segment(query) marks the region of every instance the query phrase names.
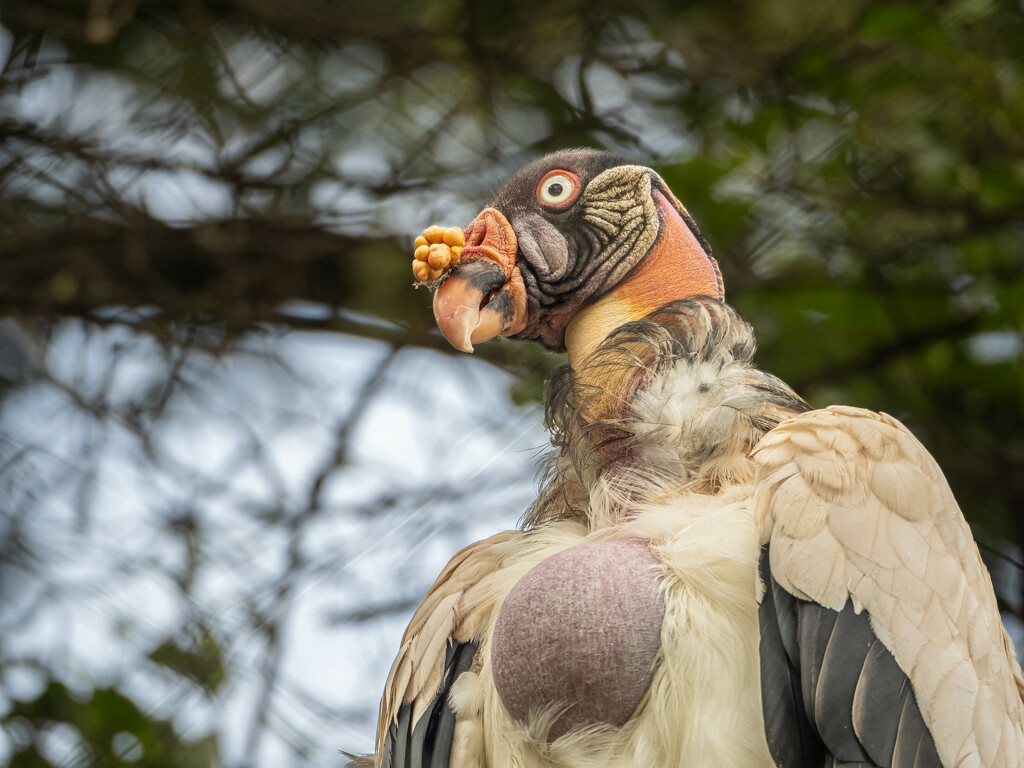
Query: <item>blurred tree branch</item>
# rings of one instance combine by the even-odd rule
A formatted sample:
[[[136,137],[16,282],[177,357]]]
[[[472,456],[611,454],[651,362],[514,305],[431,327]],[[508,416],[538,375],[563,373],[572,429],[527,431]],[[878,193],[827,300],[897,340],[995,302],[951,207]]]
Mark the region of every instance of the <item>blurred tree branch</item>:
[[[0,494],[0,577],[12,604],[0,607],[0,699],[18,702],[2,716],[15,764],[324,765],[316,746],[339,723],[370,724],[377,680],[386,670],[401,621],[452,547],[527,486],[532,452],[516,441],[529,432],[508,399],[534,403],[558,358],[526,345],[498,342],[479,346],[475,356],[515,374],[514,385],[470,361],[438,358],[451,348],[434,329],[428,292],[411,290],[410,240],[426,224],[468,222],[502,176],[544,151],[572,145],[604,146],[655,166],[706,231],[724,272],[728,294],[759,330],[759,364],[791,382],[816,405],[839,401],[904,415],[943,467],[984,548],[1010,629],[1022,638],[1024,519],[1024,338],[1024,17],[1014,0],[953,4],[857,2],[818,7],[794,0],[691,2],[602,0],[589,4],[387,0],[371,4],[264,0],[0,0]],[[94,632],[109,624],[118,630],[90,640],[134,661],[108,679],[62,647],[40,651],[26,628],[47,622]],[[361,667],[327,693],[316,686],[340,666],[316,661],[304,639],[327,628],[339,648],[359,642]],[[452,442],[489,471],[449,477]],[[417,446],[368,449],[389,431]],[[130,723],[121,733],[88,725],[93,716]]]

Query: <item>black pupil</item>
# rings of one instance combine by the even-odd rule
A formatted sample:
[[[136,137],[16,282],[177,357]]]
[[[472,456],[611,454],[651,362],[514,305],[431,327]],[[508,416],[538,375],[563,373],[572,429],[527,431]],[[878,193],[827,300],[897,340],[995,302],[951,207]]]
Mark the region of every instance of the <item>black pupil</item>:
[[[557,197],[562,194],[563,190],[563,186],[559,183],[553,183],[549,185],[548,190],[549,195],[553,197]]]

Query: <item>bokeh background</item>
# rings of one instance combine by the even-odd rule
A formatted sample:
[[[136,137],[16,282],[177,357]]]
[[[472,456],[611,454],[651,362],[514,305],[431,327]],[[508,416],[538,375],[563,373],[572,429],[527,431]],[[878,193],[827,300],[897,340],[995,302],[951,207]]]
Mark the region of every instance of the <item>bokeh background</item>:
[[[759,330],[761,366],[783,377],[816,406],[843,403],[887,411],[904,421],[940,460],[979,542],[1017,648],[1024,648],[1024,342],[1024,6],[1017,0],[809,3],[802,0],[622,1],[328,0],[0,0],[0,763],[15,766],[341,766],[343,754],[371,749],[376,703],[406,620],[442,565],[462,544],[516,524],[533,494],[536,459],[546,444],[538,407],[543,379],[563,360],[527,345],[496,341],[458,357],[433,328],[429,293],[411,287],[411,239],[428,224],[465,225],[503,176],[546,151],[571,146],[608,147],[656,168],[705,229],[724,271],[728,297]]]

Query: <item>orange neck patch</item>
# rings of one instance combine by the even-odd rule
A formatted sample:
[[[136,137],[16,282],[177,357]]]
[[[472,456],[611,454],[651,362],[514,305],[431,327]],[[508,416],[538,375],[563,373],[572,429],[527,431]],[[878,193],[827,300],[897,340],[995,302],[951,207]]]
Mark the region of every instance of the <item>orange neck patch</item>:
[[[624,323],[640,319],[670,301],[701,295],[706,295],[720,300],[724,298],[724,287],[717,263],[703,248],[676,208],[677,203],[655,190],[653,194],[660,212],[661,226],[658,238],[647,254],[623,282],[609,293],[577,314],[566,328],[565,341],[572,367],[577,370],[611,332]]]

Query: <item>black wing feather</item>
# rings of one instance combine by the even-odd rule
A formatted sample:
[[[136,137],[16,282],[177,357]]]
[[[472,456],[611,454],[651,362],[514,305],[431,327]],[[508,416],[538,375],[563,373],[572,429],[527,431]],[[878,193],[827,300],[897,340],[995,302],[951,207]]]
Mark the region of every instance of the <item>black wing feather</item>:
[[[786,646],[786,640],[793,640],[796,636],[797,617],[792,603],[775,597],[770,593],[772,589],[782,589],[772,581],[761,605],[759,614],[761,653],[762,659],[771,658],[775,663],[761,663],[761,683],[764,711],[776,713],[774,717],[765,717],[766,736],[772,755],[778,764],[785,767],[809,765],[824,766],[825,750],[805,714],[800,693],[801,689],[798,668],[798,650],[795,642]],[[762,559],[762,570],[767,567]]]
[[[811,722],[816,722],[815,718],[818,689],[818,679],[822,669],[826,649],[838,615],[835,611],[798,610],[798,648],[802,698]]]
[[[837,615],[828,639],[817,682],[814,718],[823,742],[835,746],[834,754],[837,759],[851,763],[866,762],[869,757],[855,733],[852,717],[856,689],[868,652],[876,638],[868,622],[854,612],[850,603]]]
[[[780,768],[941,768],[932,737],[922,718],[908,678],[873,632],[867,612],[855,613],[850,603],[840,612],[792,596],[771,576],[768,545],[761,550],[760,572],[766,591],[759,610],[762,699],[766,734],[770,752]]]
[[[446,693],[444,697],[445,707],[439,707],[432,737],[432,748],[429,762],[425,761],[422,765],[431,768],[449,768],[456,719],[454,710],[448,704],[448,698]],[[452,662],[450,677],[451,684],[464,672],[469,670],[472,666],[477,648],[477,643],[466,643],[458,646],[456,655]],[[451,685],[447,685],[449,691]]]
[[[906,700],[911,694],[909,682],[892,655],[880,641],[875,639],[865,659],[853,701],[853,726],[861,743],[871,759],[880,764],[884,761],[891,761],[894,753],[900,719],[892,716],[894,711],[902,712]],[[878,700],[895,702],[892,707],[877,707]]]
[[[476,642],[459,643],[451,641],[447,647],[441,683],[434,697],[416,722],[412,722],[413,702],[403,704],[399,709],[396,721],[389,726],[381,750],[381,768],[448,768],[454,736],[455,714],[448,700],[448,695],[456,679],[464,672],[471,668],[478,646]]]
[[[408,704],[400,707],[396,721],[389,726],[386,742],[385,749],[389,746],[392,760],[392,764],[383,768],[406,768],[408,764],[407,757],[411,723],[412,705]]]

